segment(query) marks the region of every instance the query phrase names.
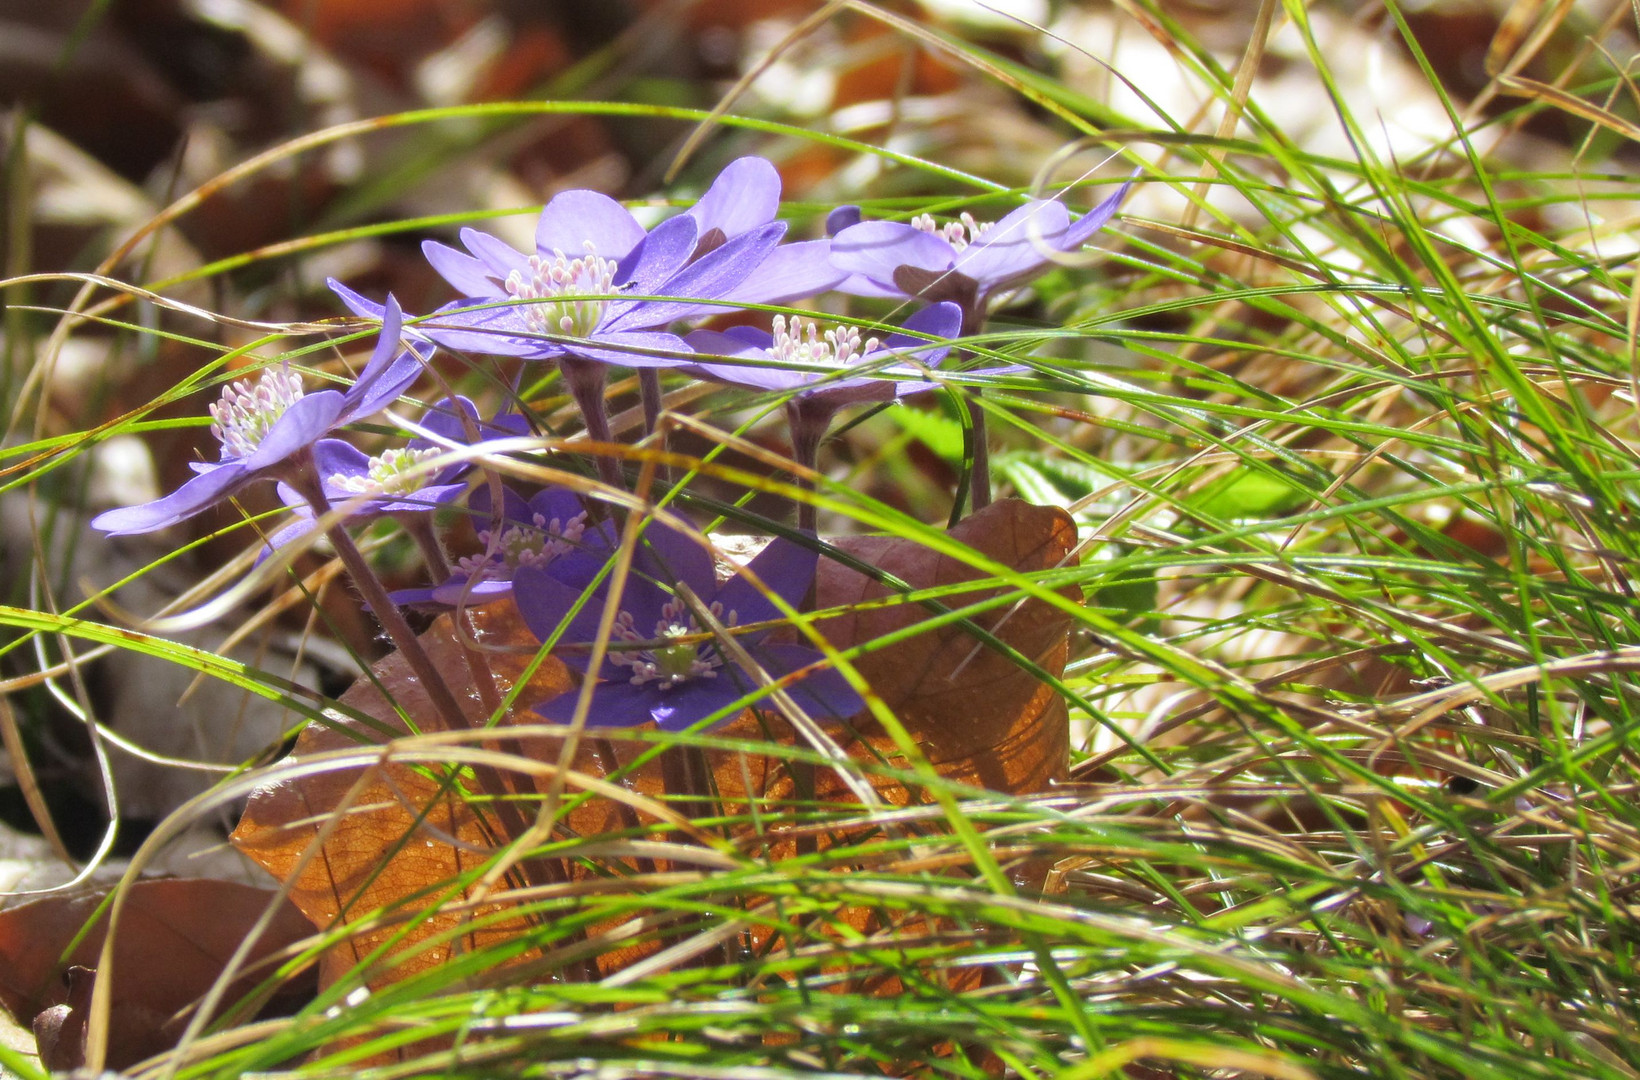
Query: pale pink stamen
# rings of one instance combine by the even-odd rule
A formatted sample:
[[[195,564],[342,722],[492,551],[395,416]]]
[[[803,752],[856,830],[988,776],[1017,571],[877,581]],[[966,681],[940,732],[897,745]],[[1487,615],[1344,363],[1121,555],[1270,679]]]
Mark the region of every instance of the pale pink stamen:
[[[420,464],[437,456],[441,451],[436,448],[413,449],[398,448],[388,450],[369,459],[367,471],[363,475],[351,474],[339,474],[331,478],[332,487],[354,494],[372,494],[409,495],[424,487],[432,474],[416,470]]]
[[[962,212],[958,221],[940,224],[930,214],[922,214],[911,219],[910,224],[918,230],[938,237],[950,243],[955,250],[961,251],[975,242],[992,227],[992,222],[978,223],[969,212]]]
[[[612,650],[607,657],[612,664],[631,669],[630,683],[636,687],[655,682],[658,689],[667,690],[691,680],[716,678],[723,662],[712,645],[681,642],[677,644],[640,650]],[[646,636],[637,631],[630,613],[622,610],[615,620],[614,635],[621,642],[665,641],[702,634],[681,598],[674,598],[664,606],[652,634]],[[732,611],[725,616],[720,601],[709,606],[712,613],[723,625],[733,627],[738,621],[738,614]]]
[[[769,353],[781,362],[817,367],[845,367],[855,362],[862,356],[879,348],[881,343],[874,337],[862,341],[859,328],[850,326],[838,327],[821,333],[814,321],[794,316],[789,323],[784,315],[775,315],[772,325],[773,342]]]
[[[614,292],[615,261],[599,256],[589,240],[584,256],[572,260],[559,250],[549,259],[539,255],[529,256],[529,277],[517,270],[512,271],[503,283],[509,295],[531,303],[520,305],[519,309],[531,330],[541,334],[585,338],[590,337],[600,323],[605,308]]]
[[[219,401],[208,408],[214,422],[210,430],[222,445],[221,457],[224,461],[246,457],[256,450],[268,432],[289,407],[304,396],[302,377],[282,367],[264,369],[255,383],[245,380],[233,383],[224,389]]]
[[[460,558],[455,571],[470,578],[485,578],[498,569],[506,569],[508,574],[522,567],[544,567],[556,559],[576,549],[585,533],[587,514],[583,511],[565,522],[558,518],[547,519],[543,514],[535,513],[529,525],[511,524],[497,534],[488,529],[478,532],[478,538],[485,546],[484,554]]]

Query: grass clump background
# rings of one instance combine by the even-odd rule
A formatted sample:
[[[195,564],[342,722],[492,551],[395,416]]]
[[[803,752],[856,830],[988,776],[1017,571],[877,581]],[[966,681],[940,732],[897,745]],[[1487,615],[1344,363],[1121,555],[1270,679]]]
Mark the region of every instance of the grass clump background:
[[[39,64],[19,64],[5,129],[3,632],[11,904],[157,871],[270,886],[224,839],[299,727],[393,721],[396,683],[338,698],[388,648],[322,549],[240,587],[278,502],[262,490],[160,536],[109,539],[84,528],[88,515],[175,487],[206,444],[204,407],[241,368],[282,360],[339,375],[373,338],[323,287],[330,275],[424,313],[449,298],[416,246],[471,223],[522,243],[553,191],[595,187],[644,212],[692,200],[727,161],[755,152],[781,169],[792,237],[816,237],[839,202],[877,218],[999,216],[1033,193],[1085,212],[1133,170],[1140,181],[1109,228],[994,315],[972,353],[1023,368],[985,387],[994,489],[1071,515],[1073,556],[1050,565],[982,569],[987,596],[929,587],[912,599],[973,618],[1033,599],[1068,620],[1063,676],[1008,662],[1069,716],[1070,754],[1056,781],[1001,793],[938,774],[888,711],[883,759],[838,758],[752,728],[630,737],[641,750],[695,746],[712,763],[764,760],[836,783],[766,801],[671,799],[641,786],[607,830],[525,837],[527,854],[577,868],[554,888],[514,888],[507,856],[450,826],[460,872],[418,883],[412,903],[297,933],[227,999],[297,985],[281,1009],[166,1018],[169,1042],[118,1064],[139,1076],[352,1075],[1628,1078],[1639,1068],[1633,902],[1640,866],[1634,746],[1640,296],[1635,280],[1636,16],[1630,4],[1434,3],[610,3],[574,14],[509,6],[231,1],[0,12],[0,36],[38,43]],[[822,453],[821,533],[939,544],[972,460],[960,395],[850,412]],[[643,501],[670,501],[727,537],[784,520],[788,445],[772,398],[668,375],[672,458],[645,442],[628,459]],[[524,392],[547,429],[510,467],[520,479],[591,470],[563,385],[544,376]],[[450,762],[528,771],[533,758],[471,736],[395,742],[407,775],[433,785]],[[147,991],[138,971],[68,1004],[90,1063]],[[414,548],[385,526],[363,536],[384,576],[414,577]],[[22,1076],[41,1072],[24,1015],[0,1059]],[[493,368],[447,364],[444,377],[473,396],[501,392]],[[616,381],[616,422],[637,430],[637,390]],[[852,797],[875,784],[915,793],[900,805]],[[529,818],[575,786],[518,800]],[[869,324],[889,309],[822,301]],[[332,751],[365,766],[378,746]]]

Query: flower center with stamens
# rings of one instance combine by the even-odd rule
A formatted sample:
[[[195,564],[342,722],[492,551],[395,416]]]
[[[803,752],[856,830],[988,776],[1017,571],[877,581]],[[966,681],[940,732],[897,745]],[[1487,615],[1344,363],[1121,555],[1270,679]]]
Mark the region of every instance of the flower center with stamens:
[[[724,663],[711,643],[681,642],[638,650],[611,650],[608,654],[609,662],[631,670],[630,683],[636,687],[654,683],[657,689],[667,690],[695,679],[713,679]],[[663,607],[653,633],[646,635],[638,631],[629,612],[621,611],[615,620],[614,637],[621,642],[632,643],[648,641],[665,642],[702,633],[681,598],[674,598]],[[720,601],[710,604],[711,613],[726,627],[733,627],[738,621],[737,613],[732,611],[725,616]]]
[[[520,567],[544,567],[556,559],[574,550],[580,543],[585,531],[587,515],[584,511],[566,521],[559,518],[548,519],[540,513],[533,514],[531,524],[509,524],[498,535],[489,529],[479,531],[477,539],[485,545],[485,554],[460,558],[456,566],[457,572],[470,577],[487,576],[498,569],[505,569],[507,578]]]
[[[881,346],[875,336],[862,342],[858,328],[850,326],[838,327],[821,333],[814,321],[794,316],[788,325],[785,315],[775,315],[772,325],[773,342],[770,351],[775,360],[796,365],[828,367],[846,367]]]
[[[219,401],[208,408],[214,422],[210,430],[222,445],[221,460],[226,461],[246,457],[256,450],[268,432],[289,407],[304,396],[301,377],[282,367],[264,369],[255,383],[243,379],[225,388]]]
[[[598,255],[592,243],[587,241],[585,255],[571,260],[562,251],[554,251],[552,259],[533,254],[529,259],[529,276],[515,269],[505,278],[504,287],[510,296],[529,302],[518,307],[531,331],[547,335],[589,338],[601,321],[604,310],[615,290],[616,261]]]
[[[369,459],[368,470],[363,474],[339,474],[332,477],[331,482],[334,487],[353,494],[370,494],[407,495],[425,487],[431,473],[414,471],[421,463],[437,456],[441,451],[437,448],[412,449],[396,447]]]
[[[930,215],[925,213],[911,219],[910,224],[918,230],[938,237],[948,242],[956,251],[961,251],[975,242],[990,229],[993,223],[978,223],[969,212],[964,212],[959,215],[959,220],[941,225]]]

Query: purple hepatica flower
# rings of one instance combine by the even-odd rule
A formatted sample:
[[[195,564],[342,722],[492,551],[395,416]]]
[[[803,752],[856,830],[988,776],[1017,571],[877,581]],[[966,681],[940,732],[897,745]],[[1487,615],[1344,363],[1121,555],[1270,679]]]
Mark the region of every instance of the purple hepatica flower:
[[[675,585],[686,585],[724,627],[780,620],[779,608],[740,574],[719,586],[712,557],[685,534],[652,522],[623,589],[612,639],[591,698],[588,723],[593,726],[628,726],[654,721],[662,730],[683,730],[730,706],[756,686],[751,677],[721,652],[697,622]],[[810,588],[817,568],[817,553],[803,545],[777,537],[745,569],[791,606],[798,604]],[[537,570],[525,569],[515,577],[515,598],[528,627],[545,642],[578,602],[581,592]],[[863,708],[862,700],[836,670],[820,667],[785,689],[804,711],[815,717],[848,717]],[[803,645],[766,643],[767,629],[736,636],[739,643],[764,670],[776,678],[823,661],[821,652]],[[585,671],[590,655],[587,648],[596,636],[607,591],[603,588],[568,621],[560,640],[564,662]],[[579,695],[568,692],[537,707],[536,711],[553,722],[572,721]]]
[[[909,222],[859,221],[858,208],[838,208],[827,221],[837,231],[832,241],[832,262],[851,275],[838,288],[859,295],[955,302],[964,310],[964,332],[975,333],[992,296],[1042,274],[1057,254],[1075,252],[1109,221],[1133,184],[1130,180],[1086,215],[1073,222],[1062,202],[1032,199],[993,224],[980,224],[965,212],[959,221],[940,226],[925,214]]]
[[[406,446],[390,448],[370,457],[342,439],[321,439],[313,447],[314,466],[328,504],[346,509],[350,520],[363,521],[386,515],[430,513],[461,495],[467,486],[463,479],[472,463],[459,461],[431,471],[417,468],[452,447],[485,440],[522,434],[528,429],[525,419],[517,414],[504,414],[487,423],[478,420],[478,409],[468,398],[446,398],[427,411],[420,425],[429,435],[412,438]],[[287,484],[279,484],[279,497],[297,514],[297,519],[266,539],[263,556],[303,536],[313,528],[312,512],[305,499]]]
[[[719,380],[756,389],[795,391],[805,411],[831,413],[848,404],[883,401],[935,389],[939,384],[926,378],[927,370],[941,364],[951,345],[931,342],[925,338],[950,339],[960,333],[962,314],[956,303],[942,302],[915,313],[903,323],[903,329],[926,337],[895,333],[882,342],[873,337],[862,340],[858,328],[843,325],[822,334],[813,320],[775,316],[773,334],[751,327],[735,327],[723,333],[707,330],[691,332],[687,340],[697,353],[752,361],[738,364],[699,361],[693,367]],[[855,369],[868,374],[848,376]]]
[[[785,405],[795,461],[810,470],[817,468],[819,447],[838,409],[856,403],[887,401],[935,389],[939,384],[925,376],[946,357],[951,347],[902,333],[890,335],[884,343],[873,337],[862,342],[858,328],[841,326],[822,334],[813,321],[776,315],[773,334],[749,327],[735,327],[725,332],[695,331],[688,340],[698,353],[762,362],[734,364],[700,361],[693,368],[713,378],[757,389],[794,392]],[[952,302],[941,302],[918,311],[905,321],[902,329],[937,339],[949,339],[961,332],[962,310]],[[816,510],[812,502],[799,501],[798,526],[809,530],[816,526]],[[813,486],[807,478],[798,479],[804,488]],[[991,369],[987,375],[1019,369]],[[867,375],[848,375],[857,369]]]
[[[524,569],[541,571],[579,591],[595,578],[615,546],[609,523],[591,524],[579,497],[567,490],[547,488],[527,500],[509,488],[503,487],[503,509],[498,518],[491,513],[491,491],[487,484],[474,490],[468,506],[477,519],[490,519],[490,524],[476,535],[484,551],[458,559],[449,578],[432,588],[397,591],[391,595],[396,603],[439,609],[486,604],[512,595],[514,575]]]
[[[735,160],[725,167],[687,215],[695,219],[699,230],[695,257],[707,254],[728,241],[764,227],[775,220],[781,197],[781,179],[773,164],[762,157],[750,156]],[[831,264],[829,239],[786,244],[774,248],[744,281],[718,298],[733,304],[783,304],[833,289],[848,275]],[[687,315],[714,314],[725,309],[720,305],[703,305]]]
[[[688,348],[678,336],[653,329],[699,311],[698,301],[724,298],[758,268],[785,232],[785,224],[771,221],[749,228],[698,255],[701,223],[688,213],[671,218],[647,233],[630,212],[609,197],[585,189],[562,192],[548,203],[537,222],[535,254],[525,256],[491,235],[467,228],[460,235],[471,255],[429,240],[423,247],[431,265],[465,297],[427,316],[423,331],[444,346],[462,351],[546,360],[565,356],[635,367],[665,367],[685,364]],[[330,287],[356,312],[372,314],[378,306],[334,280]],[[642,296],[665,296],[666,300],[644,300]]]
[[[414,342],[401,353],[402,312],[391,294],[381,311],[382,329],[372,359],[348,391],[327,390],[306,394],[300,376],[283,366],[265,368],[254,384],[247,380],[229,385],[210,411],[215,422],[210,429],[222,445],[219,462],[193,464],[196,474],[175,491],[149,503],[107,511],[92,520],[91,526],[115,535],[153,532],[184,521],[260,479],[294,471],[322,437],[337,427],[380,411],[417,380],[432,352],[431,343]]]

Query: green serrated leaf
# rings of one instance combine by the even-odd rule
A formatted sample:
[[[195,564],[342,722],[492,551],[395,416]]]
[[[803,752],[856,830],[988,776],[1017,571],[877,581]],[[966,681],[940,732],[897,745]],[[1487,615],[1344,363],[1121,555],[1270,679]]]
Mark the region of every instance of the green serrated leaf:
[[[1031,460],[1035,455],[1010,455],[996,463],[996,469],[1010,483],[1021,498],[1039,505],[1064,505],[1066,501],[1058,487],[1040,470],[1038,462]]]
[[[995,460],[995,467],[1014,484],[1021,497],[1040,504],[1068,505],[1109,484],[1113,478],[1120,478],[1121,474],[1114,470],[1106,470],[1082,462],[1049,455],[1040,451],[1028,450],[999,455]]]
[[[1310,498],[1310,493],[1295,484],[1263,472],[1243,469],[1207,485],[1187,500],[1187,505],[1204,515],[1224,520],[1255,519],[1280,516],[1298,509]]]
[[[1113,609],[1125,613],[1128,618],[1151,617],[1156,611],[1158,599],[1158,581],[1154,571],[1146,569],[1116,571],[1106,582],[1093,589],[1088,600],[1098,607]]]
[[[905,432],[920,441],[939,457],[953,464],[961,464],[964,454],[964,429],[961,423],[940,413],[908,408],[890,409],[890,414]]]

